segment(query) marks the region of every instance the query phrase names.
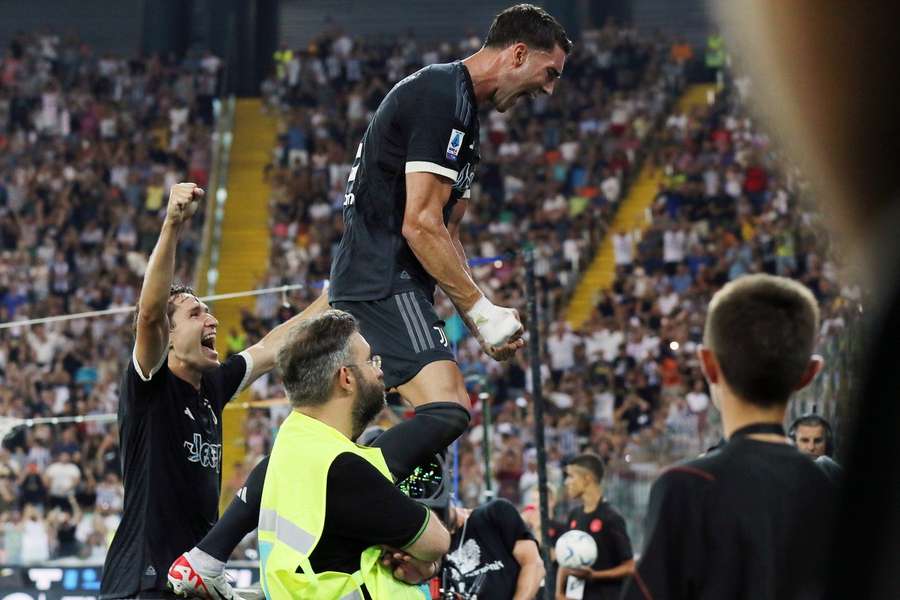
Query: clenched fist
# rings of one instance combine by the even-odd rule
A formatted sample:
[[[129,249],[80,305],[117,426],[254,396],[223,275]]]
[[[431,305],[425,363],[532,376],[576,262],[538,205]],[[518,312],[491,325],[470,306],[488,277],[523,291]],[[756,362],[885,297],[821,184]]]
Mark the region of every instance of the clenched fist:
[[[167,207],[166,216],[166,220],[175,225],[181,225],[189,221],[195,213],[204,194],[203,190],[193,183],[179,183],[172,186]]]

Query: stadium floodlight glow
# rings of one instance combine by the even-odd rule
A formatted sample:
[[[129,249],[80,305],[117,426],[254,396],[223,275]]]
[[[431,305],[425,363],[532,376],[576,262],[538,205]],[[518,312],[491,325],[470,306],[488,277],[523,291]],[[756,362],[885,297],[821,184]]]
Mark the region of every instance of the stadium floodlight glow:
[[[680,346],[678,342],[676,341],[672,341],[669,346],[672,351],[676,351],[678,350]]]

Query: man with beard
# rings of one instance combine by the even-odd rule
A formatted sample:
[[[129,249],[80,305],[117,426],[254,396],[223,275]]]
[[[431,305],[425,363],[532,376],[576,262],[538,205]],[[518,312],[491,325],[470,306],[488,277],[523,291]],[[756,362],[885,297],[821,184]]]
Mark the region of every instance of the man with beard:
[[[330,310],[320,316],[300,323],[279,353],[278,364],[293,411],[281,425],[266,470],[259,517],[260,580],[267,598],[314,598],[324,600],[344,598],[408,600],[424,600],[424,592],[415,585],[435,575],[438,559],[449,549],[449,533],[428,508],[404,495],[396,486],[381,449],[358,446],[352,442],[385,405],[382,363],[359,332],[355,318],[344,311]],[[400,549],[407,557],[402,564],[386,565],[380,560],[384,547]]]

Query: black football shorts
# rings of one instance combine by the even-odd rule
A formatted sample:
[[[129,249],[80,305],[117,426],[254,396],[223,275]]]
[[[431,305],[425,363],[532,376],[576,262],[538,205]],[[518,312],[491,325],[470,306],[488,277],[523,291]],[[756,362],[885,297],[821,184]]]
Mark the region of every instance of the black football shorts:
[[[423,292],[412,290],[397,293],[384,299],[369,301],[339,301],[332,303],[332,307],[352,314],[358,321],[361,334],[371,346],[372,354],[381,356],[386,389],[392,389],[409,381],[425,366],[432,362],[443,360],[456,360],[443,329],[445,323],[437,315],[432,304]]]

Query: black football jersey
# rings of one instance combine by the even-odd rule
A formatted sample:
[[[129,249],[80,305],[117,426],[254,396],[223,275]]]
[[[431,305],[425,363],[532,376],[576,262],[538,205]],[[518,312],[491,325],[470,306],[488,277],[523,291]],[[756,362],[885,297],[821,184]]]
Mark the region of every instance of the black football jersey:
[[[330,301],[378,300],[415,287],[433,293],[435,282],[414,255],[401,233],[406,202],[405,174],[413,172],[431,172],[456,182],[444,208],[445,223],[459,199],[468,197],[479,156],[479,126],[473,85],[467,69],[461,62],[428,66],[398,82],[380,104],[357,150],[347,185],[343,209],[344,233],[332,264]]]
[[[215,369],[203,374],[199,391],[171,372],[165,358],[149,378],[140,374],[135,358],[126,367],[121,383],[118,415],[124,486],[124,512],[106,557],[100,595],[102,599],[133,598],[141,591],[166,591],[167,569],[177,557],[197,544],[217,521],[221,474],[222,446],[222,411],[227,402],[247,384],[253,361],[246,352],[231,357]]]

